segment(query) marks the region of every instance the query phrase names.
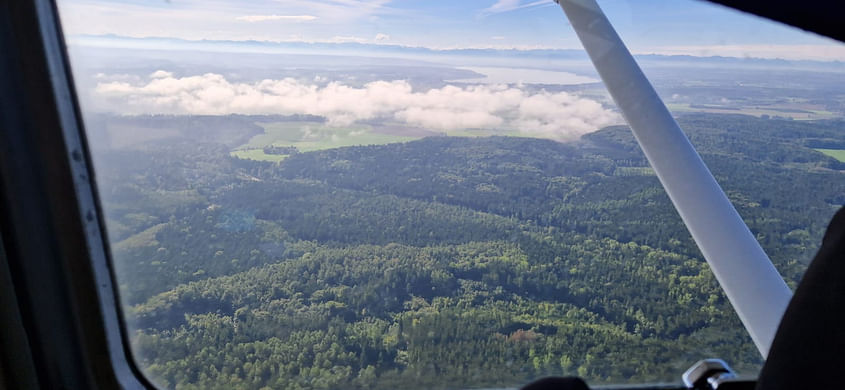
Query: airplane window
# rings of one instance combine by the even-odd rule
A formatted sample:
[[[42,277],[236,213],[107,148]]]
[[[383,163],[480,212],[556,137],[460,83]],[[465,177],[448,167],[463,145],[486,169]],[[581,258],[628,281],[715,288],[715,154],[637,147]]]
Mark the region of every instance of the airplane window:
[[[592,384],[678,383],[680,373],[701,358],[722,358],[739,372],[754,377],[763,361],[659,182],[558,5],[549,0],[422,1],[376,0],[143,1],[59,0],[59,8],[91,150],[127,332],[136,365],[161,388],[326,389],[513,388],[547,375],[578,375]],[[788,284],[794,288],[820,243],[827,221],[845,201],[845,48],[834,41],[707,3],[687,0],[605,1],[600,3],[689,138]]]

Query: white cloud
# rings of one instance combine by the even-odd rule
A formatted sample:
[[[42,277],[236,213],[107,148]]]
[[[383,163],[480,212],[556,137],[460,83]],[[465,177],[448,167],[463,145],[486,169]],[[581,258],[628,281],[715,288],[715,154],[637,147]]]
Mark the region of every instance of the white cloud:
[[[378,119],[389,120],[434,130],[481,129],[518,130],[527,134],[562,140],[570,140],[620,120],[616,114],[602,107],[598,102],[563,92],[529,92],[520,88],[501,85],[448,86],[416,92],[407,81],[376,81],[357,87],[331,82],[323,86],[303,82],[289,78],[278,80],[267,79],[256,83],[231,83],[220,74],[209,74],[177,78],[172,76],[150,78],[141,82],[113,81],[99,83],[95,90],[95,105],[125,114],[142,114],[146,113],[223,115],[232,113],[247,114],[306,114],[325,117],[330,125],[347,126],[359,121]],[[160,71],[153,74],[164,75],[168,72]]]
[[[168,78],[173,77],[173,73],[161,70],[158,70],[154,72],[148,76],[153,79],[164,78]]]
[[[376,42],[386,41],[390,39],[390,35],[382,33],[377,33],[374,39]]]
[[[521,0],[497,0],[494,4],[484,10],[487,12],[493,13],[498,12],[502,12],[515,9],[520,6]]]
[[[236,20],[248,22],[278,21],[279,20],[300,22],[305,21],[312,21],[317,19],[317,17],[312,15],[248,15],[237,17]]]
[[[552,0],[538,0],[527,2],[523,2],[523,0],[497,0],[494,4],[482,11],[482,14],[492,14],[512,11],[525,8],[529,8],[551,4],[553,4]]]
[[[365,38],[353,36],[335,36],[330,39],[326,42],[333,43],[346,43],[350,42],[361,43],[366,43],[368,40]]]
[[[503,36],[491,36],[490,39],[495,40],[503,40],[506,38]]]
[[[136,1],[69,0],[58,3],[66,36],[79,35],[116,35],[130,37],[163,37],[193,40],[232,40],[239,41],[254,40],[277,41],[279,36],[299,34],[313,41],[331,36],[329,32],[359,35],[368,30],[360,27],[371,22],[373,18],[388,18],[402,16],[410,11],[390,7],[390,0],[260,0],[248,1],[212,0]]]

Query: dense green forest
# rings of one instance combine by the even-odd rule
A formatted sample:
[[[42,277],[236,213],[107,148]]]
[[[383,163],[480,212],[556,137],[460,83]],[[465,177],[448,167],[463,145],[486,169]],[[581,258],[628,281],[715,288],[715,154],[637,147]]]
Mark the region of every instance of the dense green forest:
[[[93,145],[115,266],[137,360],[147,374],[163,387],[185,389],[438,389],[512,387],[542,375],[579,375],[596,384],[675,381],[697,359],[720,356],[741,372],[755,373],[761,360],[626,127],[609,127],[569,144],[540,139],[505,137],[433,137],[405,143],[342,148],[293,154],[277,164],[232,158],[228,151],[258,131],[250,117],[138,117],[134,121],[182,121],[193,129],[183,138],[143,142],[120,148]],[[845,201],[845,165],[811,148],[841,144],[843,121],[805,122],[695,113],[678,119],[751,229],[793,287],[816,250],[827,221]],[[203,134],[202,127],[224,128]]]

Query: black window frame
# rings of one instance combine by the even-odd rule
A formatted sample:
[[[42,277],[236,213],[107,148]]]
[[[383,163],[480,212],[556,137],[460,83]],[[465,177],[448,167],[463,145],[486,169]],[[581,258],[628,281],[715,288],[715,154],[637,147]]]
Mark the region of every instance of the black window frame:
[[[155,388],[141,373],[132,357],[115,286],[103,221],[65,45],[55,2],[50,0],[4,0],[0,5],[0,166],[0,313],[0,388],[109,389],[113,388],[136,389]]]

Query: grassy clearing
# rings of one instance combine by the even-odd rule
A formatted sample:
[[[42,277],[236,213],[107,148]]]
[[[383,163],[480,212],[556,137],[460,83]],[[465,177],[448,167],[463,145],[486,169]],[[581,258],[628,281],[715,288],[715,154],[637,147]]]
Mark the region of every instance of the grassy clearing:
[[[651,167],[617,167],[614,171],[613,176],[655,176],[655,173]]]
[[[115,250],[125,250],[150,246],[157,246],[160,244],[156,239],[156,234],[164,228],[168,223],[161,223],[153,226],[141,232],[127,238],[113,245]]]
[[[830,119],[838,116],[834,113],[829,111],[808,109],[796,107],[795,110],[802,110],[807,112],[790,112],[790,107],[774,107],[766,108],[765,106],[755,107],[720,108],[716,107],[692,107],[688,104],[666,104],[670,111],[678,113],[683,112],[697,112],[721,114],[740,114],[761,117],[765,115],[772,117],[778,116],[791,118],[795,120],[809,120]]]
[[[841,162],[845,162],[845,150],[841,149],[824,149],[818,148],[820,149],[815,149],[815,150],[825,154],[836,159]]]
[[[240,158],[268,161],[280,161],[287,157],[286,155],[274,155],[264,153],[262,149],[266,146],[295,146],[299,152],[304,152],[349,146],[383,144],[410,141],[421,137],[412,137],[375,133],[370,125],[358,125],[347,127],[332,127],[319,122],[297,121],[299,122],[283,122],[257,123],[264,128],[265,132],[250,139],[247,143],[236,148],[231,154]]]
[[[232,156],[245,159],[276,162],[284,160],[289,155],[265,154],[263,148],[267,146],[294,147],[300,152],[305,152],[350,146],[373,145],[412,141],[437,133],[431,132],[423,132],[412,136],[406,135],[389,134],[377,132],[369,125],[355,125],[347,127],[332,127],[320,122],[302,121],[280,122],[257,123],[264,128],[264,133],[251,138],[247,143],[238,147],[230,153]],[[481,137],[497,135],[502,136],[545,138],[539,135],[534,135],[513,130],[460,129],[443,132],[448,136],[459,137]]]
[[[243,150],[237,150],[230,153],[231,156],[243,159],[248,159],[252,160],[265,161],[278,162],[283,160],[289,155],[269,154],[264,153],[263,149],[247,149]]]

